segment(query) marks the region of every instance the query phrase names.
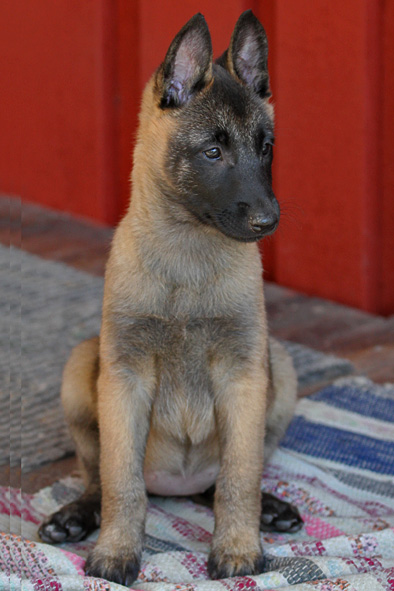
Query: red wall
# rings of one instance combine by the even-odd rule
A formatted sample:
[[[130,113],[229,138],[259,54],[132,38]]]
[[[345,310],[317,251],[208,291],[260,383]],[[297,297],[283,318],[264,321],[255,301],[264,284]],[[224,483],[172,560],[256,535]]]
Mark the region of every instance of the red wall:
[[[2,191],[13,193],[22,197],[61,209],[78,212],[84,215],[105,219],[107,207],[103,199],[100,177],[97,173],[102,155],[101,136],[103,132],[100,114],[102,44],[100,14],[95,0],[68,0],[64,1],[26,0],[22,5],[12,0],[4,0],[2,4],[0,51],[2,58],[2,107],[0,111],[1,144],[0,175]]]
[[[381,38],[380,42],[382,61],[380,68],[381,81],[377,91],[381,100],[378,107],[379,125],[379,135],[381,143],[378,154],[380,164],[378,184],[381,197],[378,201],[378,208],[380,205],[380,220],[379,235],[381,243],[379,257],[381,261],[378,278],[378,290],[379,296],[376,308],[381,312],[387,314],[394,312],[394,2],[385,2],[385,11],[382,16],[381,27]]]
[[[264,265],[270,278],[290,287],[383,314],[394,313],[394,38],[394,4],[377,0],[256,0],[252,2],[229,0],[225,3],[191,0],[162,2],[154,0],[24,0],[22,12],[16,0],[3,0],[0,39],[3,84],[0,114],[0,191],[108,223],[116,223],[128,201],[131,149],[142,87],[162,58],[174,34],[197,10],[203,13],[209,23],[217,56],[225,49],[238,15],[251,6],[266,27],[270,44],[270,67],[277,121],[277,144],[274,169],[275,186],[284,214],[275,238],[264,243]]]
[[[392,135],[383,141],[382,97],[389,94],[383,72],[383,64],[390,68],[387,51],[383,46],[385,33],[390,43],[389,28],[393,32],[393,18],[389,26],[387,3],[385,15],[380,2],[353,0],[329,2],[299,0],[290,3],[276,2],[276,95],[279,145],[276,181],[279,195],[298,223],[285,223],[277,237],[275,255],[275,276],[278,282],[307,292],[342,301],[372,311],[389,312],[394,306],[393,185],[383,193],[384,171],[382,158],[383,149],[394,156]],[[386,214],[384,210],[391,207],[391,216]]]

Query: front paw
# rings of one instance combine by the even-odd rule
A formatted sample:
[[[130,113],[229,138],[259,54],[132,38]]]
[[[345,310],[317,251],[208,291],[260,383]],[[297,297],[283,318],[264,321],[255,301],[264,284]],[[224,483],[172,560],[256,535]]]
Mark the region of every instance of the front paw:
[[[97,545],[89,555],[85,564],[85,575],[105,579],[109,581],[121,584],[128,587],[136,580],[140,569],[141,557],[135,555],[131,552],[125,552],[123,548],[117,551],[113,548],[111,554],[105,553]]]
[[[243,576],[256,575],[265,571],[265,559],[263,553],[232,554],[228,551],[223,551],[215,550],[210,553],[207,566],[209,576],[213,579],[222,579],[237,576]]]

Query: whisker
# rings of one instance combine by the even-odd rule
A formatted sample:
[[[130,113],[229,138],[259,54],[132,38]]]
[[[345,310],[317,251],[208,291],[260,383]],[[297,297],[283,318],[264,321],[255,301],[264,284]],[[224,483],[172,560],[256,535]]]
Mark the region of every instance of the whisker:
[[[296,223],[302,226],[305,215],[305,211],[303,207],[298,203],[291,199],[281,200],[280,204],[281,212],[281,218],[285,223],[284,225],[288,226],[288,222]]]

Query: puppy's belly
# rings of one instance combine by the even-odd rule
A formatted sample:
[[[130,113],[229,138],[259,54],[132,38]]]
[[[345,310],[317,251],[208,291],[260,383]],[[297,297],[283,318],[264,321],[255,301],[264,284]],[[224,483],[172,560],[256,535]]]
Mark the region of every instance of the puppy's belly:
[[[219,466],[212,466],[201,471],[190,475],[173,474],[164,470],[159,470],[153,471],[147,469],[144,473],[145,482],[148,493],[165,496],[185,496],[195,494],[202,493],[215,483],[219,470]]]
[[[144,475],[147,491],[153,494],[182,496],[201,493],[208,489],[215,481],[219,471],[219,449],[212,391],[206,357],[206,352],[199,339],[192,338],[198,336],[192,332],[189,340],[182,342],[182,352],[173,347],[170,359],[163,361],[160,377],[160,385],[153,404],[150,429],[147,442],[144,466]]]
[[[148,438],[144,466],[144,477],[147,491],[153,494],[168,496],[178,495],[183,496],[201,493],[208,489],[216,480],[220,467],[220,461],[219,446],[216,432],[213,430],[205,439],[194,445],[186,435],[183,439],[179,439],[170,434],[167,429],[159,429],[151,428]]]

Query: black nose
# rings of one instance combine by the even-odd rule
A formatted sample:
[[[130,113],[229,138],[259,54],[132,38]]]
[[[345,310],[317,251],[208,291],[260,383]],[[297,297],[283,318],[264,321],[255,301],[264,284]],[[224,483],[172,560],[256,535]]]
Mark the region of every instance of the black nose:
[[[266,234],[272,232],[276,227],[278,223],[278,219],[275,217],[265,216],[260,214],[256,214],[249,218],[249,227],[257,234],[264,233]]]

